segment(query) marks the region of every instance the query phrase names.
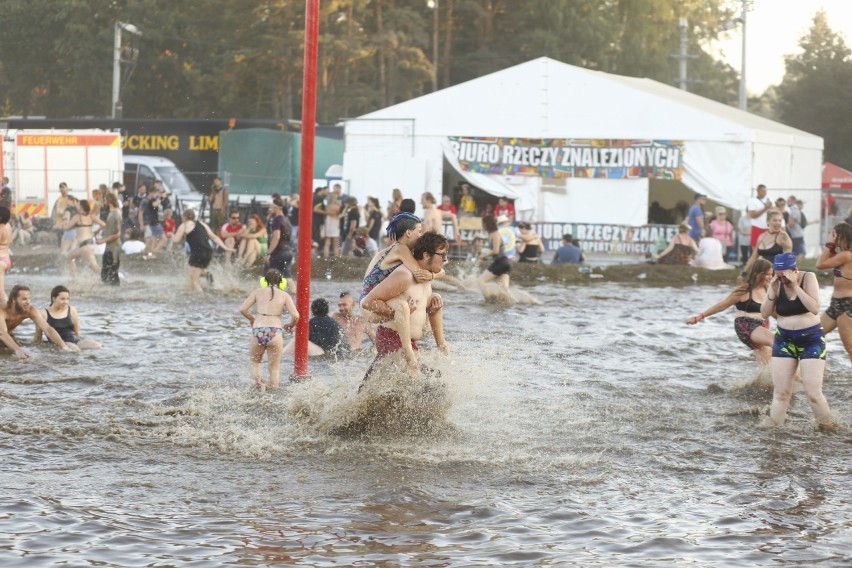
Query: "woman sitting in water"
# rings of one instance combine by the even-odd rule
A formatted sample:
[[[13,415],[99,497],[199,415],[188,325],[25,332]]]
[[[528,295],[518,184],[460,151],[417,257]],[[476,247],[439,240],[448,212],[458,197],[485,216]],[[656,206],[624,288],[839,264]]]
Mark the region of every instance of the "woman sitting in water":
[[[792,393],[792,388],[795,372],[799,368],[804,389],[819,426],[828,426],[833,422],[829,407],[822,390],[826,351],[825,340],[819,317],[819,286],[815,273],[798,271],[796,254],[783,252],[774,258],[775,275],[770,281],[766,298],[761,307],[761,315],[766,318],[774,314],[778,323],[772,351],[773,400],[769,411],[769,422],[779,426],[784,424]]]
[[[518,262],[525,263],[536,263],[540,262],[543,249],[543,242],[528,222],[520,222],[517,226],[520,233],[516,249],[518,253]]]
[[[266,255],[266,247],[267,231],[262,220],[257,214],[253,214],[249,218],[246,225],[240,232],[238,236],[240,242],[238,250],[238,263],[247,268],[252,267],[258,258]],[[260,243],[261,239],[264,239],[265,243]]]
[[[275,389],[280,385],[280,363],[283,350],[282,330],[291,332],[299,319],[299,314],[290,295],[285,292],[286,282],[278,270],[270,269],[261,281],[261,286],[253,291],[240,307],[240,313],[249,320],[252,331],[252,337],[250,341],[250,363],[252,375],[257,388],[265,387],[260,366],[264,353],[268,351],[269,387]],[[285,310],[291,315],[290,323],[282,325],[281,318]],[[253,305],[256,306],[254,315],[249,310]]]
[[[764,366],[770,362],[772,353],[771,349],[774,339],[774,335],[768,328],[768,321],[761,314],[761,305],[766,296],[766,288],[772,275],[772,264],[763,259],[758,259],[753,265],[746,278],[726,298],[697,315],[686,320],[686,324],[693,325],[703,320],[707,317],[724,311],[734,305],[737,310],[734,325],[735,332],[742,343],[751,348],[758,363]]]
[[[70,305],[70,292],[65,286],[59,285],[52,289],[50,296],[50,305],[40,312],[50,326],[57,332],[62,340],[66,343],[76,344],[80,349],[98,349],[103,346],[96,341],[79,337],[79,317],[76,309]],[[36,327],[34,341],[39,344],[42,340],[42,330]]]
[[[830,233],[830,240],[825,246],[816,264],[817,269],[833,269],[834,278],[832,295],[829,307],[820,317],[825,335],[837,328],[842,342],[848,354],[852,360],[852,225],[844,222],[836,225]]]
[[[690,226],[685,223],[681,223],[678,228],[678,234],[673,237],[666,249],[659,254],[656,258],[660,264],[681,265],[688,265],[698,252],[699,248],[693,239],[689,236]]]

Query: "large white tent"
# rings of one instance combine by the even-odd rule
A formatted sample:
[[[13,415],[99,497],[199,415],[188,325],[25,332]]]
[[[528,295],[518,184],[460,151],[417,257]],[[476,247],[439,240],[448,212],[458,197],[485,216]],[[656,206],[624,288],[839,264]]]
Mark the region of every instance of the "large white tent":
[[[354,196],[376,195],[386,201],[396,186],[415,199],[426,190],[438,196],[455,181],[463,178],[484,191],[516,200],[516,207],[533,209],[535,221],[552,222],[612,223],[637,226],[648,222],[648,206],[653,200],[670,207],[676,201],[690,201],[694,192],[706,193],[710,201],[741,211],[758,183],[767,184],[772,198],[793,192],[805,201],[808,218],[818,219],[823,139],[787,126],[648,79],[631,78],[588,70],[543,57],[368,114],[345,122],[344,176]],[[675,176],[622,175],[617,179],[593,174],[550,178],[530,172],[479,172],[468,163],[459,164],[458,140],[495,140],[582,141],[592,146],[601,141],[622,145],[663,142],[677,144],[682,154]]]

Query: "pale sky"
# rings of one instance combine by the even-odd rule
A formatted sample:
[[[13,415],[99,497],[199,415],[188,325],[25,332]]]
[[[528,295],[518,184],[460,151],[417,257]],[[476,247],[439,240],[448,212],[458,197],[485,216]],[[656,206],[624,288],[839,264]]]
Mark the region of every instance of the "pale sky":
[[[752,0],[752,9],[747,15],[746,64],[746,83],[748,96],[760,95],[768,86],[781,83],[785,72],[784,55],[799,53],[798,40],[810,29],[815,13],[821,8],[826,11],[831,29],[842,36],[848,46],[852,46],[852,0]],[[714,42],[713,46],[721,52],[723,58],[739,73],[741,62],[742,40],[742,28],[738,25],[731,30],[721,34],[722,41]],[[740,0],[729,0],[729,4],[739,12]]]

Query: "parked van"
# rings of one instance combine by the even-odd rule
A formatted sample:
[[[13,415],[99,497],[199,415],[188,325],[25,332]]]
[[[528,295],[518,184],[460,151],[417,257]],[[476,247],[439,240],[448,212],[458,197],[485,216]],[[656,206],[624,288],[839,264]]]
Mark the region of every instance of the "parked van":
[[[123,182],[126,188],[134,192],[137,187],[144,182],[148,187],[154,181],[161,181],[166,192],[171,194],[171,200],[177,207],[177,201],[180,205],[180,209],[190,207],[200,212],[203,196],[171,160],[156,156],[124,155],[124,175]]]

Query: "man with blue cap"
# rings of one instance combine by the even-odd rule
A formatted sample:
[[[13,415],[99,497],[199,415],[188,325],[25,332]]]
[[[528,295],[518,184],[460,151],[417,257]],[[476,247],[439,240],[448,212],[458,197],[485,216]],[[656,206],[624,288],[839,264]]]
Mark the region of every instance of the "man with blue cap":
[[[797,367],[801,373],[801,380],[809,402],[820,427],[831,426],[834,422],[827,402],[822,392],[823,375],[825,367],[826,346],[819,317],[819,285],[815,274],[808,272],[799,272],[796,255],[792,253],[782,253],[775,256],[773,266],[776,273],[770,281],[766,298],[761,307],[761,316],[766,318],[774,314],[778,324],[775,335],[772,354],[773,399],[769,414],[769,421],[778,427],[784,423],[792,394],[794,377]]]

